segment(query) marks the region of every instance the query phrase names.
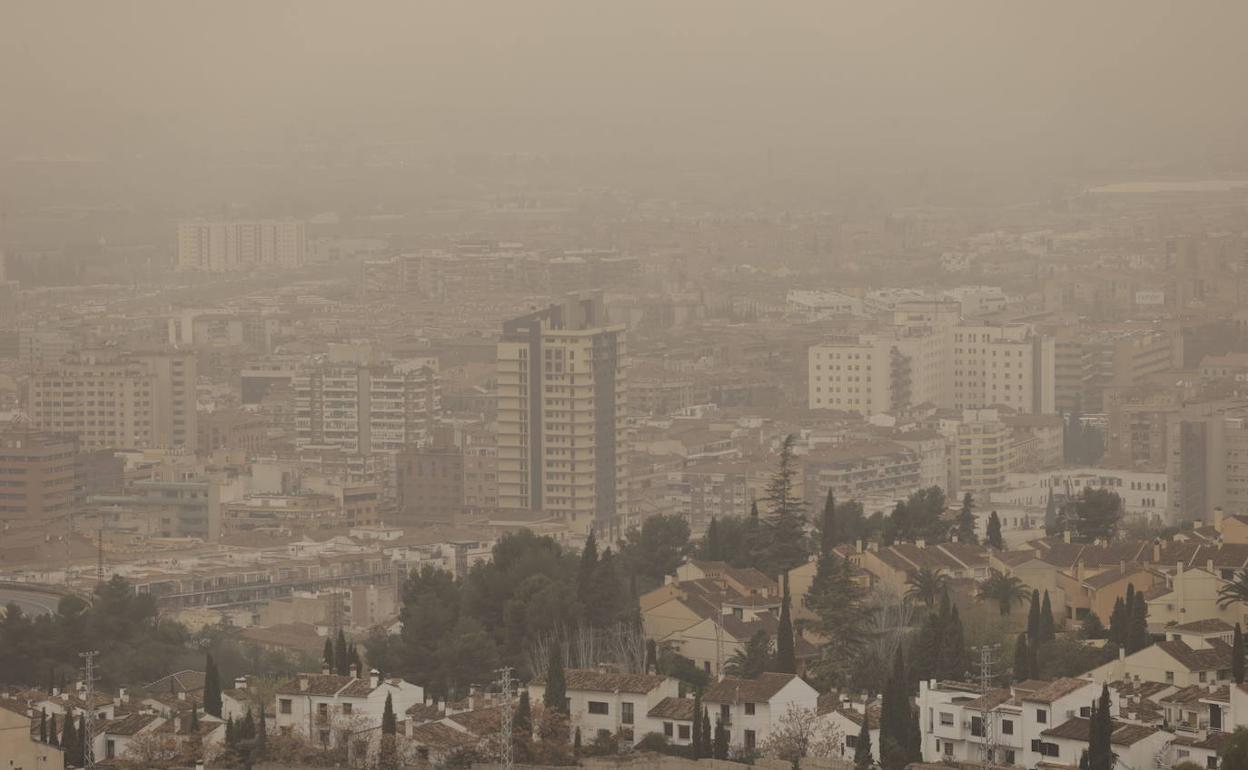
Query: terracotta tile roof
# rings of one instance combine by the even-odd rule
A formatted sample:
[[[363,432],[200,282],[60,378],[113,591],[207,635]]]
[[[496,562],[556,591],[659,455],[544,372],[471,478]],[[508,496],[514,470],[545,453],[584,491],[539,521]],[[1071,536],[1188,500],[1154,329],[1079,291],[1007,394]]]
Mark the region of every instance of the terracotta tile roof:
[[[868,721],[868,730],[875,730],[880,729],[881,706],[877,704],[872,704],[867,706],[866,717]],[[863,718],[863,713],[852,709],[844,708],[837,708],[836,713],[841,714],[855,724],[861,727]]]
[[[417,703],[407,709],[405,713],[407,717],[417,724],[441,719],[445,714],[434,705],[422,703]]]
[[[1193,685],[1183,688],[1160,699],[1161,703],[1195,704],[1205,701],[1212,701],[1222,703],[1229,703],[1230,699],[1229,686],[1223,685],[1215,688],[1211,691],[1208,685]]]
[[[658,702],[646,715],[651,718],[678,721],[692,721],[694,712],[694,700],[688,698],[666,697]]]
[[[665,676],[645,674],[629,674],[577,669],[570,669],[565,671],[566,686],[568,690],[599,692],[619,692],[639,694],[649,693],[667,681]],[[539,684],[544,683],[543,679],[538,681]]]
[[[104,723],[100,729],[104,733],[123,736],[135,735],[153,723],[164,718],[157,715],[136,713],[123,718],[111,720]]]
[[[190,670],[183,670],[169,675],[143,686],[142,690],[148,692],[191,692],[203,690],[206,676],[205,672]]]
[[[1205,738],[1201,739],[1195,737],[1180,735],[1172,739],[1174,744],[1215,751],[1220,751],[1223,745],[1229,740],[1231,733],[1225,732],[1210,731]]]
[[[1090,730],[1090,719],[1079,717],[1074,717],[1059,725],[1043,731],[1042,736],[1088,742]],[[1157,728],[1141,725],[1130,724],[1114,721],[1111,743],[1123,746],[1130,746],[1158,732]]]
[[[986,567],[989,562],[989,554],[987,549],[983,546],[966,543],[946,543],[938,545],[938,548],[957,561],[968,567]]]
[[[995,552],[995,558],[1007,566],[1014,567],[1038,558],[1034,550],[1028,549],[1024,550]]]
[[[1196,633],[1230,633],[1234,631],[1233,627],[1217,617],[1193,621],[1172,627],[1172,630],[1183,632]]]
[[[1039,680],[1029,680],[1015,687],[1021,701],[1051,703],[1084,687],[1091,683],[1090,680],[1065,677],[1046,682]],[[1028,692],[1019,692],[1029,683],[1034,684],[1038,682],[1043,686],[1027,688]]]
[[[334,674],[301,674],[279,686],[276,691],[278,694],[291,695],[334,695],[352,683],[353,679],[348,676],[341,676]],[[302,681],[306,678],[308,685],[305,690],[302,686]]]
[[[921,548],[914,544],[906,543],[900,543],[891,547],[891,550],[912,565],[911,569],[921,569],[925,567],[934,570],[945,570],[956,571],[962,569],[963,565],[946,553],[935,547],[927,547]]]
[[[1151,542],[1138,540],[1110,544],[1103,546],[1094,545],[1085,547],[1080,555],[1080,561],[1086,566],[1092,568],[1118,564],[1122,562],[1133,562],[1151,556]]]
[[[448,751],[475,746],[480,740],[475,736],[461,731],[440,722],[431,722],[414,726],[409,729],[411,741],[419,746],[440,751]]]
[[[766,702],[788,684],[798,677],[793,674],[765,673],[754,679],[740,679],[732,677],[726,677],[711,687],[703,696],[704,702],[725,703],[731,704],[747,702]]]
[[[463,727],[466,732],[478,736],[483,736],[497,731],[501,722],[502,709],[500,705],[493,707],[481,708],[449,715],[447,719]]]
[[[1116,582],[1134,577],[1135,575],[1148,572],[1146,568],[1138,564],[1130,563],[1124,566],[1116,566],[1095,575],[1089,576],[1081,581],[1084,585],[1094,589],[1100,589],[1110,586]]]
[[[1040,559],[1062,569],[1069,569],[1077,562],[1085,546],[1078,544],[1060,542],[1049,545],[1041,554]]]
[[[724,570],[724,575],[751,589],[766,593],[773,593],[778,590],[777,583],[765,574],[755,568],[741,568],[729,567]]]
[[[962,704],[963,709],[976,710],[991,710],[1007,702],[1013,697],[1011,691],[1007,688],[992,690],[969,702]]]
[[[1230,646],[1214,638],[1209,649],[1194,649],[1186,643],[1181,641],[1164,641],[1158,642],[1154,645],[1162,650],[1190,671],[1222,670],[1231,668],[1231,653]]]

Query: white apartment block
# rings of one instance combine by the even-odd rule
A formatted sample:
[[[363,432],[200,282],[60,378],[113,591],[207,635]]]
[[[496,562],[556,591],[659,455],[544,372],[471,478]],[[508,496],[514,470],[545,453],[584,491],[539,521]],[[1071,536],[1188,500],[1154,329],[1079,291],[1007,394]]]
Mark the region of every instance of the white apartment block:
[[[834,340],[811,347],[808,353],[808,407],[846,411],[866,415],[893,412],[926,403],[942,408],[969,409],[1004,405],[1022,413],[1046,414],[1054,411],[1054,340],[1035,334],[1029,326],[1018,324],[997,325],[960,322],[958,302],[907,302],[896,308],[891,326],[877,333]]]
[[[177,231],[177,265],[179,269],[212,272],[228,272],[267,268],[296,268],[305,264],[306,238],[304,222],[295,220],[257,220],[253,221],[188,221],[179,223]]]
[[[1006,474],[1004,488],[993,493],[992,501],[999,504],[1044,508],[1050,494],[1065,495],[1079,495],[1084,488],[1107,489],[1115,493],[1122,499],[1126,515],[1159,520],[1164,519],[1169,497],[1167,475],[1164,471],[1126,470],[1102,468],[1068,468],[1037,472],[1013,472]]]
[[[573,531],[584,533],[595,528],[607,533],[618,533],[627,510],[625,423],[626,413],[625,335],[623,326],[607,326],[601,295],[587,295],[505,323],[498,347],[497,481],[499,510],[539,512],[562,520]]]
[[[386,364],[377,366],[325,365],[300,372],[291,380],[295,396],[296,446],[334,446],[353,453],[394,452],[426,441],[440,410],[440,389],[436,371],[431,366],[407,367],[400,364]]]
[[[1001,488],[1014,460],[1012,431],[1000,418],[996,409],[965,409],[959,419],[942,419],[938,421],[939,431],[949,439],[949,489],[951,495],[956,497],[968,492],[976,496]]]

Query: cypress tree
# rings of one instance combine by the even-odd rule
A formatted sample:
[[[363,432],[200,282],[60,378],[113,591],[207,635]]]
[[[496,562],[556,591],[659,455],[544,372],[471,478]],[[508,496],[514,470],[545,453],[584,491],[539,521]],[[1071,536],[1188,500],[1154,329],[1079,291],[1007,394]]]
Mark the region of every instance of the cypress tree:
[[[40,728],[39,726],[40,734],[39,741],[46,744],[48,741],[48,733],[47,714],[46,709],[41,709],[40,718]]]
[[[573,750],[573,756],[580,757],[582,750],[582,736],[580,726],[577,726],[574,731]]]
[[[234,747],[237,741],[236,726],[232,715],[230,715],[226,721],[225,736],[225,744],[228,749]]]
[[[1238,684],[1244,683],[1245,673],[1244,642],[1241,624],[1237,622],[1234,627],[1234,631],[1232,649],[1232,673],[1234,681]]]
[[[794,631],[790,613],[791,598],[789,588],[789,579],[787,571],[783,579],[783,595],[777,635],[775,672],[796,674],[795,644]]]
[[[244,717],[238,730],[238,737],[240,742],[254,740],[256,733],[256,728],[252,711],[249,707]]]
[[[1089,729],[1088,770],[1112,770],[1115,763],[1111,740],[1113,731],[1110,697],[1107,684],[1104,684],[1099,700],[1093,703]]]
[[[391,696],[388,692],[383,711],[381,726],[381,740],[378,757],[378,770],[390,770],[398,766],[396,741],[397,721]]]
[[[583,606],[587,606],[591,596],[594,580],[598,564],[598,553],[594,531],[591,528],[582,551],[578,569],[577,582],[577,597]]]
[[[707,529],[703,537],[701,549],[700,548],[702,558],[711,561],[717,561],[722,560],[721,548],[719,541],[719,529],[716,517],[713,514]]]
[[[881,706],[880,735],[880,762],[886,770],[902,770],[910,761],[908,718],[910,703],[906,685],[906,672],[902,651],[899,646],[894,656],[892,671],[886,683]]]
[[[872,749],[868,715],[864,712],[869,709],[869,703],[864,708],[862,723],[856,743],[853,762],[858,770],[867,770],[873,764]]]
[[[203,701],[205,712],[220,719],[222,712],[222,701],[219,671],[212,655],[208,654],[206,659]]]
[[[80,713],[78,722],[77,739],[75,755],[76,764],[81,765],[85,764],[87,732],[85,721],[85,713]]]
[[[351,665],[354,665],[358,676],[364,677],[363,664],[355,643],[351,642],[348,647],[348,659],[349,671]]]
[[[1128,615],[1125,603],[1121,597],[1117,597],[1110,618],[1110,623],[1108,635],[1109,640],[1119,646],[1125,648],[1127,635],[1128,621]]]
[[[973,497],[969,491],[964,496],[957,521],[957,533],[959,542],[966,543],[978,544],[978,537],[976,533],[975,522],[973,511]]]
[[[343,629],[338,630],[334,648],[335,672],[340,676],[346,676],[349,671],[349,655],[346,638]]]
[[[515,716],[513,720],[514,731],[520,733],[527,739],[531,739],[533,727],[531,704],[527,689],[521,691],[518,705]]]
[[[1133,583],[1128,583],[1125,597],[1124,604],[1128,613],[1128,618],[1130,623],[1131,614],[1134,610],[1135,604],[1135,594],[1136,592]]]
[[[729,749],[727,732],[723,725],[721,720],[717,717],[714,733],[713,751],[712,754],[713,758],[719,760],[727,760]]]
[[[1041,597],[1038,589],[1033,589],[1029,611],[1027,630],[1029,641],[1033,647],[1041,641],[1040,632],[1040,615]]]
[[[1017,637],[1014,653],[1013,677],[1015,681],[1021,681],[1032,678],[1031,658],[1028,646],[1026,633],[1020,632]]]
[[[260,715],[258,723],[257,734],[256,738],[258,746],[262,752],[267,744],[267,717],[265,704],[261,702],[260,711]]]
[[[1128,633],[1128,640],[1127,649],[1128,653],[1138,652],[1151,644],[1151,639],[1147,625],[1147,619],[1148,611],[1144,593],[1141,591],[1134,594],[1134,606],[1130,614],[1131,624]]]
[[[336,669],[333,642],[331,638],[327,636],[324,643],[323,650],[323,664],[331,673]]]
[[[198,705],[192,702],[192,708],[190,720],[190,730],[194,732],[198,732],[199,724]]]
[[[713,736],[709,716],[709,711],[704,705],[701,720],[701,731],[702,747],[700,752],[700,756],[708,758],[713,755]]]
[[[58,735],[58,728],[55,714],[52,714],[49,720],[48,729],[48,744],[54,746],[60,746],[60,741]]]
[[[655,639],[651,638],[646,641],[646,650],[645,667],[646,673],[652,674],[657,673],[657,645]]]
[[[965,676],[969,666],[966,651],[964,631],[958,609],[954,606],[947,621],[942,640],[940,668],[944,679],[960,680]]]
[[[822,516],[821,527],[820,556],[829,556],[838,543],[838,535],[836,531],[835,500],[833,488],[829,487]]]
[[[543,701],[544,707],[568,716],[568,709],[566,687],[566,682],[562,659],[556,644],[551,643]]]
[[[1051,641],[1055,639],[1055,624],[1053,616],[1049,593],[1046,588],[1043,597],[1039,619],[1039,627],[1038,631],[1041,642]]]
[[[986,531],[987,543],[991,548],[1003,551],[1005,547],[1002,534],[1000,518],[995,510],[990,513]]]
[[[702,742],[702,725],[701,718],[702,706],[701,693],[699,690],[695,695],[692,722],[692,728],[690,748],[691,752],[691,758],[696,760],[702,758],[701,754]]]
[[[82,765],[81,756],[82,747],[78,738],[72,714],[65,714],[64,725],[60,745],[64,750],[66,766],[78,766]]]

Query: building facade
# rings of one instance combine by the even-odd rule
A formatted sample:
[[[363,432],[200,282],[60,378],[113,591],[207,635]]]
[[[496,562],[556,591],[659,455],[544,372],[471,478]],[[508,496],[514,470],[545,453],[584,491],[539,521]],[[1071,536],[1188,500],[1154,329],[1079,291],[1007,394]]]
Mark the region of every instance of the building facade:
[[[189,221],[179,223],[177,231],[177,264],[179,269],[213,272],[227,272],[266,268],[297,268],[305,263],[306,241],[305,225],[302,221],[288,220],[260,220],[256,221]]]

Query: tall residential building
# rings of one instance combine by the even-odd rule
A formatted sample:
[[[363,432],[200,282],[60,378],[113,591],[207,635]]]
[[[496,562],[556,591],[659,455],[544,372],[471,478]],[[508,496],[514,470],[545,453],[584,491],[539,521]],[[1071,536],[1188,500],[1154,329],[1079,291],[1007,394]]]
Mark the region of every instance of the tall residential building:
[[[1054,341],[1039,335],[1026,325],[1012,324],[1001,325],[955,322],[942,310],[945,303],[914,303],[938,306],[938,312],[899,312],[896,322],[882,332],[835,340],[812,346],[808,352],[808,400],[809,408],[839,410],[867,415],[898,411],[922,404],[961,410],[1005,406],[1024,413],[1046,414],[1054,412]]]
[[[626,393],[624,326],[608,326],[600,292],[578,297],[505,323],[498,347],[497,483],[500,512],[521,510],[561,518],[573,531],[614,533],[626,511],[625,399]]]
[[[73,509],[79,499],[78,468],[78,442],[74,436],[41,431],[27,427],[17,426],[0,430],[0,521],[21,520],[45,520],[65,515]]]
[[[177,233],[177,265],[179,269],[218,272],[242,271],[260,268],[294,268],[304,265],[306,246],[305,222],[296,220],[260,220],[256,221],[188,221],[179,223]]]
[[[336,446],[353,453],[396,452],[427,441],[440,408],[440,390],[436,371],[423,360],[420,366],[408,366],[398,363],[370,366],[326,364],[300,373],[294,377],[296,446]]]
[[[1248,403],[1237,399],[1187,404],[1181,411],[1168,414],[1166,466],[1168,493],[1167,523],[1173,525],[1189,521],[1212,521],[1215,507],[1238,512],[1248,507]]]
[[[43,430],[76,434],[83,449],[120,448],[126,449],[187,447],[194,450],[197,440],[196,385],[197,368],[195,355],[181,352],[138,353],[83,353],[31,378],[26,407],[33,424]]]

